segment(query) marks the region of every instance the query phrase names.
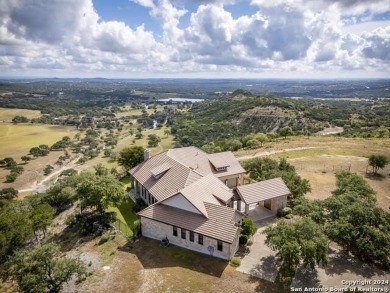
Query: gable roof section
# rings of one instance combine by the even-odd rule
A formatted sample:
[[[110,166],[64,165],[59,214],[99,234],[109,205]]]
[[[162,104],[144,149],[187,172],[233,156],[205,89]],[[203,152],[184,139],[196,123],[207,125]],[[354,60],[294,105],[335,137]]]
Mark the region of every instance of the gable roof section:
[[[167,151],[167,155],[171,158],[189,168],[203,175],[214,174],[214,176],[219,177],[242,173],[245,173],[245,171],[242,167],[238,161],[234,156],[232,152],[225,152],[213,154],[208,154],[199,149],[195,147],[185,147],[181,148],[171,149]],[[217,166],[226,165],[227,168],[221,171],[216,171],[216,166],[211,163],[212,160]]]
[[[207,236],[208,237],[223,241],[227,243],[232,243],[235,239],[237,232],[240,228],[237,223],[242,219],[243,215],[237,211],[229,207],[217,205],[210,203],[205,203],[206,210],[209,217],[205,218],[204,216],[158,203],[152,205],[138,213],[139,216],[147,218],[184,229]]]
[[[209,174],[186,187],[180,190],[180,195],[181,194],[206,217],[208,217],[207,210],[205,204],[208,203],[219,205],[221,204],[218,200],[224,203],[228,202],[233,196],[233,191],[227,187],[218,179],[211,174]]]
[[[279,197],[282,196],[286,196],[292,194],[288,188],[281,177],[278,178],[272,179],[254,183],[245,185],[239,186],[237,188],[238,193],[243,200],[247,204],[252,204],[261,201]]]
[[[141,184],[159,201],[169,197],[176,193],[187,185],[201,178],[202,176],[167,156],[167,151],[154,156],[148,160],[143,162],[137,166],[130,170],[130,174]],[[158,172],[158,170],[167,165],[172,166],[163,174],[156,179],[153,175],[152,170]]]

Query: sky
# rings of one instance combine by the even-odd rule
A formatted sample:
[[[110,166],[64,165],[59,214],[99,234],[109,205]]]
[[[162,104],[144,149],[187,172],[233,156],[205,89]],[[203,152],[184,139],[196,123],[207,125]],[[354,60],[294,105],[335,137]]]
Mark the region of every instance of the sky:
[[[316,78],[320,79],[353,78],[390,78],[390,3],[386,0],[190,0],[0,0],[0,77],[84,77],[127,78]]]

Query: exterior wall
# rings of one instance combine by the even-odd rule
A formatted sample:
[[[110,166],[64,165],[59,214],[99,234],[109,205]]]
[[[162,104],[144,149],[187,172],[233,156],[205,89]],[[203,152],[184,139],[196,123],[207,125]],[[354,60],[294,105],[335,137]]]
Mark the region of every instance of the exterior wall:
[[[136,193],[140,196],[147,205],[150,205],[158,201],[149,193],[147,189],[136,180],[134,178],[135,189]]]
[[[199,214],[201,214],[183,195],[179,194],[161,202],[161,204],[162,204],[185,210]]]
[[[238,246],[238,234],[233,244],[223,242],[223,252],[217,250],[217,240],[212,238],[207,237],[203,234],[203,245],[198,244],[198,233],[195,233],[194,242],[189,241],[190,234],[188,230],[186,232],[186,239],[181,239],[181,231],[180,227],[177,228],[178,232],[178,236],[173,236],[173,226],[169,225],[146,218],[141,217],[141,223],[142,235],[146,237],[158,240],[161,240],[166,237],[169,239],[170,243],[181,247],[199,252],[210,255],[227,260],[229,260],[236,251]],[[212,249],[208,250],[210,246]]]
[[[243,185],[243,174],[234,174],[234,175],[219,177],[220,180],[226,185],[230,188],[232,188],[236,187],[240,185]]]
[[[271,201],[271,211],[274,211],[272,212],[277,213],[278,209],[285,207],[287,204],[287,196],[280,196],[282,197],[274,198]]]

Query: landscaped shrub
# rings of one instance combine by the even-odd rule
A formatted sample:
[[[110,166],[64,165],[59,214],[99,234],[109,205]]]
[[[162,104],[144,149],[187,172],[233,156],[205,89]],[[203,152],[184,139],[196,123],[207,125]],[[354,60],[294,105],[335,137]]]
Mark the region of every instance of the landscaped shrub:
[[[251,246],[253,243],[253,241],[249,239],[246,244],[247,246]]]
[[[248,241],[248,236],[244,235],[240,235],[239,240],[239,244],[241,244],[245,245]]]
[[[231,264],[235,266],[239,266],[241,263],[241,259],[238,257],[233,257],[230,262],[231,262]]]
[[[292,210],[292,209],[288,207],[286,207],[278,209],[277,214],[278,217],[284,217],[290,214],[291,214]]]
[[[241,234],[244,235],[248,236],[248,237],[255,234],[257,229],[256,226],[253,221],[249,218],[244,218],[242,222],[242,229]]]

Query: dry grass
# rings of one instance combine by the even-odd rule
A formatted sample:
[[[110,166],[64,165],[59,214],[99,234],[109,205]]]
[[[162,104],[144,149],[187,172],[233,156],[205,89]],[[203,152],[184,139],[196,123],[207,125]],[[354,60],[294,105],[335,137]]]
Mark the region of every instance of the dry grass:
[[[24,116],[28,118],[28,119],[37,118],[41,116],[41,112],[37,110],[17,109],[4,108],[0,108],[0,121],[7,122],[11,122],[14,117],[17,116]]]
[[[0,147],[0,157],[14,157],[15,161],[20,161],[20,157],[27,154],[31,148],[43,144],[51,145],[65,136],[69,136],[72,137],[77,131],[75,128],[62,126],[29,124],[18,124],[16,125],[8,123],[2,123],[0,126],[0,138],[1,142]]]
[[[156,292],[258,292],[257,287],[268,287],[267,292],[276,292],[273,285],[238,272],[224,261],[171,245],[165,248],[159,246],[158,241],[143,238],[138,243],[119,246],[117,245],[123,242],[117,234],[115,239],[108,242],[99,247],[98,245],[88,244],[79,250],[91,255],[98,250],[100,258],[108,252],[109,257],[104,257],[100,261],[100,268],[95,269],[95,274],[83,284],[80,289],[84,292],[137,292],[141,293]],[[103,265],[109,265],[110,269],[106,271],[101,270]]]

